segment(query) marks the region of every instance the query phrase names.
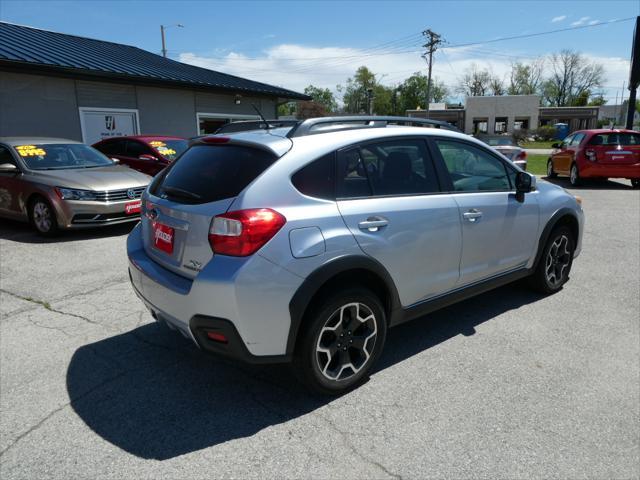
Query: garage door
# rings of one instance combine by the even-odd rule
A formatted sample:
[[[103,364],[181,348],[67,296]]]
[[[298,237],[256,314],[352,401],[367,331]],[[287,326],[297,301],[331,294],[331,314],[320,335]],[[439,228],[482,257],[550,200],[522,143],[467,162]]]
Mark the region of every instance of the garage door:
[[[80,112],[83,140],[86,144],[92,144],[106,138],[130,135],[135,135],[139,133],[138,114],[136,110],[87,109],[81,107]]]

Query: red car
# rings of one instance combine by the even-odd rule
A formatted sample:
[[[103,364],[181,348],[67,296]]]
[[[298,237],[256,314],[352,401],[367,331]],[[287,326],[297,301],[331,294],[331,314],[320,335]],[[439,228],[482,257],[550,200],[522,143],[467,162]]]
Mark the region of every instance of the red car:
[[[592,178],[605,180],[609,178],[625,178],[631,180],[633,188],[640,188],[640,132],[628,130],[593,129],[577,131],[566,137],[562,143],[552,144],[554,150],[547,163],[547,176],[552,178],[558,175],[568,175],[571,183],[574,187],[579,184],[581,179]]]
[[[110,158],[116,159],[122,164],[149,175],[154,176],[162,170],[188,148],[188,140],[183,138],[170,136],[161,136],[141,135],[139,136],[116,137],[105,139],[92,146]]]

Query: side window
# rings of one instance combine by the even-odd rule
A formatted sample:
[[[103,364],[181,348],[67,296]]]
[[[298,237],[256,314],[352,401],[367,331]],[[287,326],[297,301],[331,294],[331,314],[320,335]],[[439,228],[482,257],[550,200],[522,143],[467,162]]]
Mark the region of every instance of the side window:
[[[141,143],[136,141],[128,140],[126,143],[126,155],[129,157],[137,158],[141,155],[146,154],[151,154],[150,149]]]
[[[567,147],[570,144],[574,137],[574,135],[571,135],[567,137],[561,142],[561,146],[563,147]]]
[[[436,175],[424,141],[407,139],[370,143],[340,152],[338,158],[338,196],[342,198],[350,198],[367,196],[410,195],[430,193],[439,191]]]
[[[13,157],[8,148],[4,147],[5,146],[0,146],[0,164],[9,163],[15,165],[16,165],[16,162]]]
[[[454,186],[454,191],[465,192],[490,191],[507,191],[511,189],[511,185],[506,165],[496,157],[480,148],[473,145],[457,141],[441,140],[436,140],[436,144],[441,154]]]
[[[320,158],[314,161],[297,172],[292,177],[292,182],[296,189],[302,193],[309,196],[324,199],[331,200],[335,199],[334,183],[335,169],[335,153],[331,153]]]
[[[125,141],[121,140],[112,140],[104,143],[98,146],[98,150],[107,155],[125,155]]]
[[[577,134],[575,134],[570,144],[570,146],[577,146],[581,143],[585,136],[585,134],[581,133]]]

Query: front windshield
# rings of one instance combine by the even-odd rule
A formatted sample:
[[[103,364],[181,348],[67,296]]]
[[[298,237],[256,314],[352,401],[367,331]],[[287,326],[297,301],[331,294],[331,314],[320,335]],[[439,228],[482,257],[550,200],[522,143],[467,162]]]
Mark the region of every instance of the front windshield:
[[[27,144],[15,146],[15,149],[29,169],[36,170],[71,169],[113,166],[114,162],[93,148],[83,144]]]
[[[188,140],[178,140],[161,140],[153,141],[149,142],[151,146],[155,148],[164,158],[170,161],[174,160],[184,152],[188,147]]]

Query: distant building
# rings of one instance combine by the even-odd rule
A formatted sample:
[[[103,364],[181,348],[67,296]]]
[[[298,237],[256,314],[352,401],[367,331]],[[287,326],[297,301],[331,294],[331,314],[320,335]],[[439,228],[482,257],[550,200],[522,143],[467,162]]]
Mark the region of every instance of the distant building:
[[[627,103],[620,105],[603,105],[599,107],[598,119],[606,124],[611,123],[614,125],[623,125],[626,123],[627,107]],[[635,125],[640,123],[640,113],[635,110],[633,124]]]
[[[232,120],[258,118],[253,106],[257,106],[267,118],[276,118],[278,104],[293,100],[310,100],[309,96],[279,87],[178,62],[131,46],[0,22],[0,136],[46,136],[67,138],[93,143],[105,137],[134,134],[167,134],[188,137],[215,131],[220,125]]]
[[[474,96],[466,97],[464,108],[456,107],[452,108],[448,105],[443,109],[430,110],[429,118],[446,121],[469,134],[493,134],[512,133],[516,130],[534,130],[543,125],[552,125],[556,123],[567,123],[571,131],[597,127],[598,113],[598,107],[540,107],[541,99],[540,95],[506,95],[504,96]],[[425,118],[427,113],[423,110],[406,110],[406,115],[416,117]]]

